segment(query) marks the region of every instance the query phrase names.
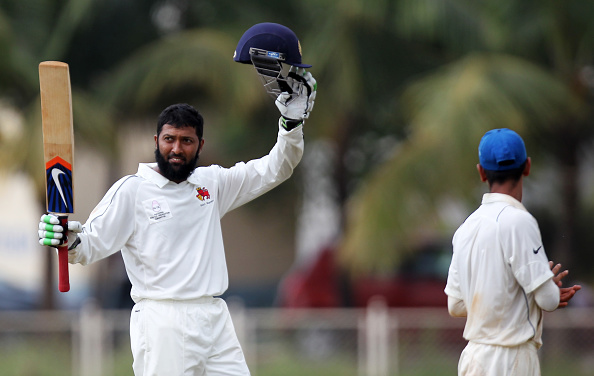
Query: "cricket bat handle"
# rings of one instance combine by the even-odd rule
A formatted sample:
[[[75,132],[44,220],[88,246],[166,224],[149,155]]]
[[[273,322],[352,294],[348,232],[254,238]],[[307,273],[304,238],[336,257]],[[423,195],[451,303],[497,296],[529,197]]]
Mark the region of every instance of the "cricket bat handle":
[[[68,245],[58,247],[59,281],[59,292],[67,292],[70,290],[69,277],[68,254]],[[58,217],[60,221],[60,225],[64,228],[64,234],[67,234],[68,228],[68,216],[63,215]]]

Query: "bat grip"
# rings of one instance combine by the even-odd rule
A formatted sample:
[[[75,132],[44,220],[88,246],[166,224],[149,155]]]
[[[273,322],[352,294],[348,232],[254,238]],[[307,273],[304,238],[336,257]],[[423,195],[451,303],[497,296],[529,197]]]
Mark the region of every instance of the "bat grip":
[[[59,292],[68,292],[70,289],[69,279],[68,254],[68,245],[58,247],[59,285]],[[60,221],[60,225],[64,228],[64,236],[66,236],[68,229],[68,215],[57,216]],[[67,241],[67,238],[64,239]]]

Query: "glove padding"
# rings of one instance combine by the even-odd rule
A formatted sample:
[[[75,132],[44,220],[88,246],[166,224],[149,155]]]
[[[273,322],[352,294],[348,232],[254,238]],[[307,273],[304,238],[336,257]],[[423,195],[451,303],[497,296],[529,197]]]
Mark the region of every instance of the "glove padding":
[[[286,84],[282,85],[284,91],[276,98],[275,103],[281,114],[286,120],[301,123],[303,120],[308,118],[310,113],[313,108],[317,91],[317,83],[311,74],[304,69],[292,66],[286,79]]]
[[[54,247],[62,246],[66,244],[75,244],[78,237],[76,234],[82,232],[82,226],[80,222],[76,221],[68,221],[68,227],[66,237],[64,235],[64,227],[60,225],[60,222],[57,215],[52,214],[45,214],[41,216],[38,230],[39,244]]]

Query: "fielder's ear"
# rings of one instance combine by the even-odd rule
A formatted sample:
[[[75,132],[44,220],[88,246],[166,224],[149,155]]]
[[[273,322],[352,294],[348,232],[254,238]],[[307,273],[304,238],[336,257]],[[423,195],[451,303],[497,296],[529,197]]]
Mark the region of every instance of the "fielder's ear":
[[[527,157],[526,164],[524,170],[522,174],[524,176],[528,176],[530,172],[531,164],[531,158],[529,157]]]
[[[485,171],[483,167],[479,164],[476,164],[477,168],[480,178],[482,182],[486,182],[487,180],[487,176]]]
[[[155,144],[155,149],[158,149],[158,135],[155,134],[154,136]]]
[[[204,139],[202,139],[199,141],[199,145],[198,152],[200,154],[204,145]]]

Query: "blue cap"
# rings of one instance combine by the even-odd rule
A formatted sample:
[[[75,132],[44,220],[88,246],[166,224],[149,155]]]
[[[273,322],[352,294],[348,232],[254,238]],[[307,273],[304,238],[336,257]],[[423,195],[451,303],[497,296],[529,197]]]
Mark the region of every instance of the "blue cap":
[[[514,169],[521,167],[523,163],[527,160],[527,155],[524,142],[520,136],[515,132],[506,128],[489,130],[482,138],[478,146],[480,164],[485,170],[502,171]]]
[[[259,23],[248,29],[239,40],[238,44],[233,57],[234,61],[242,63],[252,63],[250,54],[250,50],[255,49],[260,54],[275,58],[287,64],[298,67],[308,68],[312,66],[302,63],[301,47],[298,38],[292,30],[285,26],[274,23]]]

